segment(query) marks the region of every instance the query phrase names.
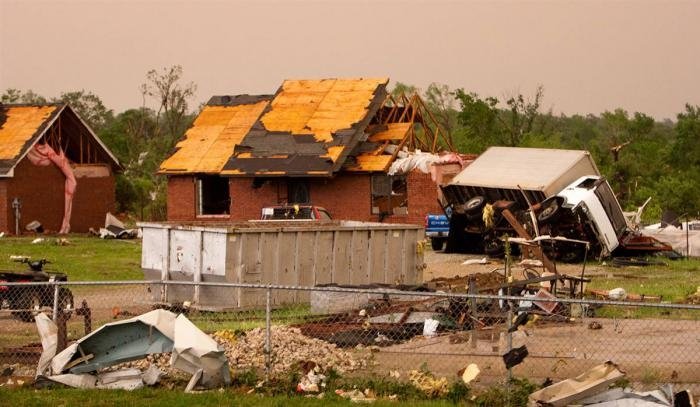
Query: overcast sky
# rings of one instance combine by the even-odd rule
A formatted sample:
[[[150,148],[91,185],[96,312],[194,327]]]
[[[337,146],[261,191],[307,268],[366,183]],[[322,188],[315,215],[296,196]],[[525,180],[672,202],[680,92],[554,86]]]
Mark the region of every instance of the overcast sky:
[[[0,0],[0,88],[30,89],[50,97],[64,90],[86,89],[95,92],[115,112],[142,105],[139,87],[149,69],[182,64],[186,79],[199,85],[194,106],[214,94],[273,93],[284,78],[383,76],[425,88],[432,81],[480,93],[500,97],[518,91],[530,96],[538,84],[545,86],[545,105],[560,113],[598,113],[618,107],[650,114],[658,118],[673,118],[687,103],[700,104],[700,1],[533,1],[468,2],[464,1],[235,1],[134,1]]]

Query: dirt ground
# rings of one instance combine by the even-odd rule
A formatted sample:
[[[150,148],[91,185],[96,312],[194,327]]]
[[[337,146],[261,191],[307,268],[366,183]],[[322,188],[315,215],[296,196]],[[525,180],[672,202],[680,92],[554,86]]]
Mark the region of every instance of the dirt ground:
[[[429,281],[435,278],[448,278],[458,276],[464,276],[479,273],[487,273],[497,269],[503,270],[504,266],[504,261],[500,259],[489,258],[482,255],[474,255],[450,253],[436,252],[429,250],[424,253],[424,261],[427,267],[424,271],[424,281]],[[576,276],[580,276],[582,269],[581,264],[569,264],[561,263],[556,265],[558,271],[563,274],[567,274]],[[601,267],[595,264],[587,263],[585,271],[586,276],[598,275],[608,273]],[[489,264],[478,264],[462,265],[463,262],[470,259],[479,260],[485,258]],[[516,264],[515,268],[519,268]]]

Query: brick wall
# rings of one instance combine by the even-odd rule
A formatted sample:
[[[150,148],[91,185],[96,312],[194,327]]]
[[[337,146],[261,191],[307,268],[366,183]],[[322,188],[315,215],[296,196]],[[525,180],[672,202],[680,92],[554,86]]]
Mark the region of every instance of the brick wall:
[[[24,159],[15,168],[13,177],[6,180],[6,197],[3,201],[5,206],[3,213],[7,214],[7,221],[3,230],[14,233],[15,216],[11,204],[13,199],[17,197],[22,201],[20,227],[24,230],[25,225],[34,220],[41,222],[45,230],[56,233],[60,228],[64,211],[64,196],[65,178],[61,171],[53,165],[47,166],[35,166],[28,159]],[[77,188],[74,196],[71,220],[71,232],[87,232],[90,227],[98,228],[104,225],[105,212],[114,211],[115,183],[113,175],[108,177],[89,178],[85,177],[77,178]]]
[[[367,174],[343,174],[331,179],[309,179],[310,196],[312,204],[326,208],[336,220],[378,221],[378,215],[371,215],[371,177]],[[242,221],[260,218],[262,207],[277,205],[285,200],[287,189],[284,179],[267,181],[255,189],[251,178],[229,178],[229,192],[231,197],[230,220]],[[428,174],[415,171],[408,175],[408,215],[393,215],[385,218],[383,222],[423,224],[426,213],[442,213],[437,201],[437,188]],[[168,182],[168,220],[173,221],[209,220],[221,222],[222,218],[196,218],[196,205],[194,176],[170,176]]]
[[[181,221],[194,220],[196,215],[195,177],[191,176],[168,176],[167,195],[167,219],[170,221]]]
[[[7,232],[11,229],[15,229],[9,227],[8,223],[8,205],[11,210],[11,201],[8,201],[7,194],[7,179],[0,179],[0,232]]]
[[[311,183],[311,200],[314,205],[320,206],[326,208],[334,219],[370,221],[372,217],[371,212],[371,195],[370,176],[366,174],[341,174],[332,179],[321,181]]]
[[[115,176],[92,177],[77,177],[77,188],[73,198],[73,203],[71,221],[71,232],[86,232],[91,228],[97,230],[101,227],[104,227],[105,216],[107,212],[115,213]]]

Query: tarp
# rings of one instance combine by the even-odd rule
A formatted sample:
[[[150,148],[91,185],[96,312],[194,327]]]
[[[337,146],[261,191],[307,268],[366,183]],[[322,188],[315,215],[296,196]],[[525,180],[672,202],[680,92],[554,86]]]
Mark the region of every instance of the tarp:
[[[646,228],[642,230],[642,234],[653,237],[672,246],[675,251],[689,257],[700,257],[700,231],[696,230],[688,230],[686,236],[686,231],[671,226],[661,229],[650,229]]]

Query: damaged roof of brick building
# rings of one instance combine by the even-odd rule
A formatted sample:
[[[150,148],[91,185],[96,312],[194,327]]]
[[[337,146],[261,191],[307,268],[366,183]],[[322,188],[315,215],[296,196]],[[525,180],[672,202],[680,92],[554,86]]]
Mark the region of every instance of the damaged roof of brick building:
[[[231,176],[306,176],[329,177],[341,170],[359,172],[385,172],[413,134],[413,123],[422,117],[420,113],[405,114],[409,107],[399,105],[387,93],[388,78],[359,78],[349,79],[285,80],[274,96],[262,95],[216,96],[210,99],[182,140],[177,144],[174,153],[162,163],[159,172],[165,174],[207,173]]]
[[[0,177],[12,176],[12,170],[25,156],[34,145],[42,140],[42,137],[49,138],[58,143],[68,156],[81,163],[83,156],[93,153],[93,158],[99,157],[103,160],[110,162],[114,169],[120,168],[119,162],[89,127],[73,110],[68,104],[13,105],[0,105]],[[63,137],[63,132],[69,133]]]

